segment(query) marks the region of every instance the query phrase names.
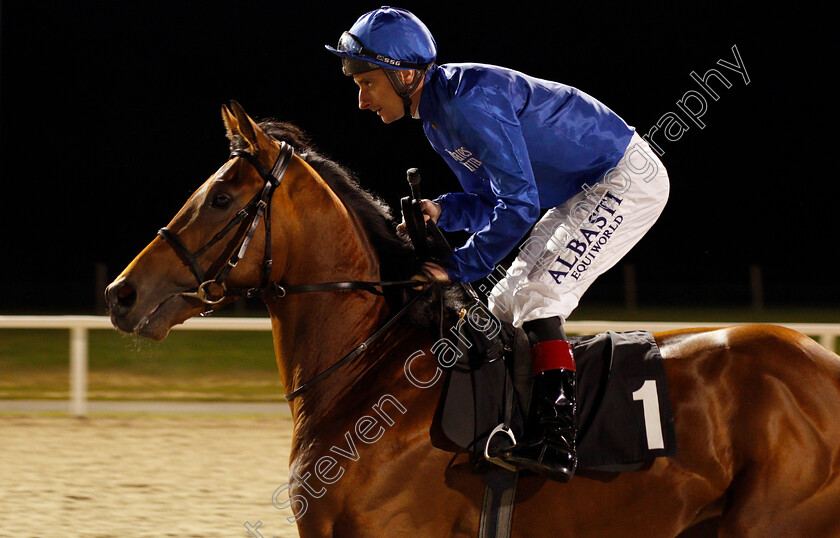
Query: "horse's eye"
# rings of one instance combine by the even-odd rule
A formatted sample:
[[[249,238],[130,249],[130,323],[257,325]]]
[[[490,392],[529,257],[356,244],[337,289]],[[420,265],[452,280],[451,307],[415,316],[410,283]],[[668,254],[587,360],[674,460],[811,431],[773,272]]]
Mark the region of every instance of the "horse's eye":
[[[229,205],[231,201],[231,197],[224,193],[218,193],[213,196],[211,202],[211,206],[215,208],[225,208]]]

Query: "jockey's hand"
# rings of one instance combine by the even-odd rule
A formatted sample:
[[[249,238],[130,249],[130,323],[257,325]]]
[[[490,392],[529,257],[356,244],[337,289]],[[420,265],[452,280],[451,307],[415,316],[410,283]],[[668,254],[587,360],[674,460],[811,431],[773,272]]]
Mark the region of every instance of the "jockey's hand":
[[[420,203],[421,208],[424,214],[424,220],[428,221],[430,219],[436,224],[438,221],[442,211],[441,205],[431,200],[423,199]]]
[[[423,265],[420,272],[411,278],[413,280],[417,280],[421,282],[448,282],[450,279],[445,269],[438,264],[427,260]],[[418,286],[419,287],[413,289],[418,290],[422,288]]]
[[[432,220],[436,224],[442,211],[440,204],[427,199],[420,200],[420,206],[424,216],[424,221]],[[401,233],[406,233],[406,225],[404,219],[397,227],[397,231]]]

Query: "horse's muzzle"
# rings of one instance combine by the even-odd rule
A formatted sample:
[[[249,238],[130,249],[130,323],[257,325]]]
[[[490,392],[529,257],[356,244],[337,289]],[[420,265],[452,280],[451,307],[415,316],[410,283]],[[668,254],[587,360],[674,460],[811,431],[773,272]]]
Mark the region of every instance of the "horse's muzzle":
[[[126,280],[123,280],[114,282],[107,287],[105,293],[106,302],[109,312],[113,315],[123,315],[130,311],[136,303],[137,299],[137,290]]]
[[[114,326],[123,331],[128,332],[133,332],[135,323],[130,320],[130,315],[132,311],[137,303],[138,295],[137,289],[127,279],[121,279],[112,283],[106,288],[105,295],[106,303],[111,320]]]

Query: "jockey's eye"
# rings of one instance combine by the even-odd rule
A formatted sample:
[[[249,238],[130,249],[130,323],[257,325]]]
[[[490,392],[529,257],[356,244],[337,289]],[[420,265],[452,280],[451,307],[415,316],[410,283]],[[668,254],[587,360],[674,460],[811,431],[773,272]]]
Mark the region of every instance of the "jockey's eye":
[[[213,195],[210,203],[211,207],[218,208],[222,209],[228,207],[232,199],[227,193],[220,192]]]

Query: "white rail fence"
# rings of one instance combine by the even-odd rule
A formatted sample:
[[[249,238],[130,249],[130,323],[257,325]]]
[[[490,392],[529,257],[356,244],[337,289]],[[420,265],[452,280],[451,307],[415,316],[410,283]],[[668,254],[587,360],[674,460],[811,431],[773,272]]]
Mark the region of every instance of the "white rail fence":
[[[0,316],[0,329],[69,329],[69,369],[69,413],[76,416],[83,416],[87,413],[88,329],[113,329],[109,318],[104,316]],[[593,334],[607,330],[622,331],[642,329],[654,332],[673,330],[682,328],[719,327],[744,324],[740,322],[662,322],[640,321],[568,321],[565,326],[570,335]],[[266,318],[208,318],[193,318],[174,328],[181,330],[248,330],[271,330],[270,320]],[[813,338],[826,348],[834,351],[836,340],[840,333],[840,324],[816,323],[777,323],[783,326],[796,330]]]

